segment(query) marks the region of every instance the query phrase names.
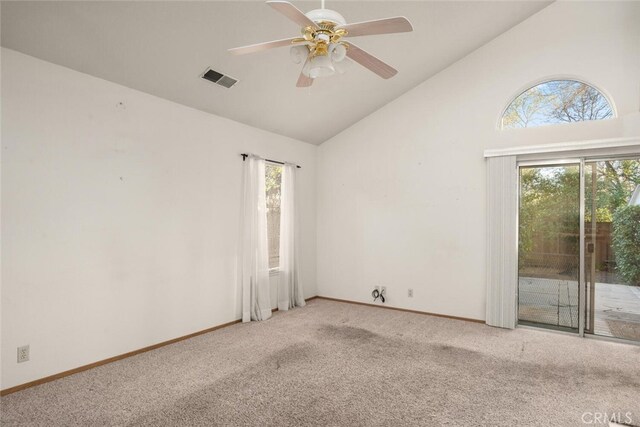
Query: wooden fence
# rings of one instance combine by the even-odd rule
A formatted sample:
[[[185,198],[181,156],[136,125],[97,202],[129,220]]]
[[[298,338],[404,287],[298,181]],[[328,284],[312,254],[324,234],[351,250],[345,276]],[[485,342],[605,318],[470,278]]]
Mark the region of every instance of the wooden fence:
[[[541,268],[546,270],[551,274],[573,275],[579,267],[579,233],[557,233],[550,235],[543,233],[533,233],[532,238],[531,252],[521,253],[520,265],[521,269]],[[585,223],[585,234],[587,247],[592,243],[595,251],[595,266],[598,271],[613,271],[615,267],[615,258],[612,247],[612,222],[597,222],[596,227],[595,240],[592,235],[592,223]]]

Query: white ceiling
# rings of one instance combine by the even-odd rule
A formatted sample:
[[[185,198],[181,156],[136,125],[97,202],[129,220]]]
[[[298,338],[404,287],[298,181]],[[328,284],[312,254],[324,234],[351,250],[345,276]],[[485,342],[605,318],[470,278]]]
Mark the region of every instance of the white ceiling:
[[[385,81],[354,62],[346,74],[317,80],[311,88],[295,88],[300,66],[290,62],[288,48],[239,57],[227,54],[228,48],[299,35],[297,26],[261,2],[250,1],[170,2],[104,2],[86,1],[2,2],[1,42],[2,46],[195,108],[263,129],[315,144],[323,142],[546,6],[550,2],[536,1],[505,2],[455,1],[436,2],[418,1],[326,1],[326,7],[339,11],[350,22],[403,15],[414,25],[414,33],[359,37],[350,39],[399,70],[398,76]],[[227,89],[200,79],[200,75],[208,66],[241,80],[234,88]],[[319,7],[319,1],[293,1],[304,12]]]

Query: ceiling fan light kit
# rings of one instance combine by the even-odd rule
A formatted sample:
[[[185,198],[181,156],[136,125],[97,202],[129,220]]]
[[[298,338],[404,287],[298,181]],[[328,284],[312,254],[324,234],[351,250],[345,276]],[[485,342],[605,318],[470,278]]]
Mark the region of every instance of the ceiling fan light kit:
[[[307,62],[303,68],[302,72],[307,76],[313,79],[320,77],[330,76],[335,73],[335,69],[331,60],[327,54],[319,54],[311,57]]]
[[[290,46],[290,59],[296,64],[304,63],[302,70],[297,83],[298,87],[310,87],[315,78],[329,76],[337,73],[343,73],[347,69],[345,58],[351,59],[385,79],[392,77],[397,74],[397,70],[352,43],[342,40],[347,37],[408,32],[413,30],[409,21],[403,17],[398,17],[348,24],[342,15],[335,11],[324,8],[324,0],[322,4],[323,8],[313,10],[305,14],[290,3],[285,1],[267,1],[266,3],[274,9],[301,26],[302,37],[297,37],[229,49],[230,53],[237,55],[253,53],[278,47]]]

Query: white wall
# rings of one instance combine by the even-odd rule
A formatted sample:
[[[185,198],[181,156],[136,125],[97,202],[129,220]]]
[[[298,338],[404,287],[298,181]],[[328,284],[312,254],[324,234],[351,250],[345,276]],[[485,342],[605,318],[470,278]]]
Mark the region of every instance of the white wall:
[[[240,318],[240,294],[236,282],[236,260],[241,202],[242,152],[254,152],[269,158],[293,161],[303,166],[300,175],[303,244],[302,277],[306,297],[316,295],[315,167],[317,147],[233,122],[2,48],[2,385],[3,389]],[[27,344],[31,345],[31,361],[16,364],[16,347]],[[223,88],[211,88],[211,96]]]
[[[387,285],[388,305],[437,313],[480,319],[485,317],[485,168],[483,149],[624,136],[640,131],[640,3],[618,3],[556,2],[514,28],[320,146],[318,154],[318,289],[319,295],[359,301],[371,301],[370,292],[374,285]],[[608,121],[503,131],[496,130],[500,113],[510,100],[533,83],[545,78],[558,76],[577,77],[592,83],[613,99],[619,118]],[[414,288],[414,298],[407,298],[407,288]]]

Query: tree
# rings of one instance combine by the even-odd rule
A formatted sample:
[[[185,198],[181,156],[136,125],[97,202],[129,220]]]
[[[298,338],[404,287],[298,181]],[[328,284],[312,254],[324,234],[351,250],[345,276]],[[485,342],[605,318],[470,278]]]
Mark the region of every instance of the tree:
[[[504,128],[525,128],[536,118],[545,102],[545,98],[536,87],[534,87],[515,99],[509,106],[503,115],[502,124]]]
[[[640,286],[640,206],[624,206],[616,211],[614,215],[614,223],[613,244],[616,255],[616,269],[621,278],[627,283],[633,285]]]
[[[605,98],[594,88],[584,83],[580,82],[563,80],[564,81],[552,81],[545,84],[550,97],[550,101],[553,105],[551,112],[551,116],[561,122],[574,122],[590,120],[599,120],[608,118],[612,116],[612,112],[611,107]]]
[[[275,165],[268,163],[265,168],[266,176],[265,175],[266,197],[266,203],[268,211],[272,211],[276,210],[279,211],[280,207],[280,192],[282,167],[278,165]]]
[[[267,163],[265,169],[266,204],[267,210],[267,220],[269,255],[269,268],[277,267],[279,263],[280,210],[280,195],[281,187],[282,167],[271,163]]]
[[[520,266],[526,265],[531,254],[552,252],[549,248],[561,246],[566,254],[578,254],[577,240],[580,222],[579,202],[580,192],[580,176],[578,166],[570,166],[521,168],[520,181]],[[595,207],[595,221],[599,223],[611,223],[618,210],[626,207],[635,187],[640,184],[640,159],[587,162],[585,174],[585,223],[592,222],[592,207]]]
[[[560,253],[577,255],[580,213],[579,209],[580,187],[580,175],[578,166],[565,166],[561,167],[533,168],[521,168],[520,212],[519,216],[520,230],[520,266],[523,267],[531,261],[529,255],[535,253]],[[538,247],[534,247],[537,242]]]
[[[509,106],[503,115],[502,122],[503,128],[520,128],[552,124],[606,119],[612,117],[613,113],[610,104],[600,92],[591,86],[581,82],[569,80],[555,80],[542,83],[529,89],[517,97]]]

